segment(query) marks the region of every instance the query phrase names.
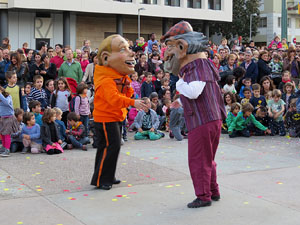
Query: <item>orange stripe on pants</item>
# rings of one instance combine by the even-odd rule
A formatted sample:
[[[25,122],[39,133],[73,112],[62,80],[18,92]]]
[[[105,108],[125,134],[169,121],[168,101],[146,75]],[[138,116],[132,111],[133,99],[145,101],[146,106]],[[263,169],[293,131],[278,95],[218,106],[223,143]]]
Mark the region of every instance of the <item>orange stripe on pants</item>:
[[[99,187],[100,178],[102,173],[102,170],[105,158],[106,158],[107,150],[107,149],[109,145],[109,144],[106,128],[104,121],[103,123],[103,128],[105,136],[106,142],[106,147],[105,147],[101,162],[98,175],[97,183],[97,187]]]

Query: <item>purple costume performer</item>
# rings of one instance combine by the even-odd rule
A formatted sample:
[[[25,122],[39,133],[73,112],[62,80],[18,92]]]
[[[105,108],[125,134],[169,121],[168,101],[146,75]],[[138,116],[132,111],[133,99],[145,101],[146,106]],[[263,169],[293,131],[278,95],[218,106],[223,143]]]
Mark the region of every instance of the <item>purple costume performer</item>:
[[[168,46],[166,60],[166,69],[181,76],[176,85],[176,89],[181,94],[180,97],[184,110],[184,116],[188,131],[188,155],[189,167],[197,199],[187,205],[190,208],[196,208],[211,205],[211,200],[220,200],[220,194],[217,182],[215,156],[219,142],[222,120],[226,118],[225,109],[219,86],[217,82],[220,79],[219,74],[212,63],[207,59],[203,51],[205,49],[207,40],[203,34],[193,31],[189,23],[183,21],[173,26],[163,38]]]

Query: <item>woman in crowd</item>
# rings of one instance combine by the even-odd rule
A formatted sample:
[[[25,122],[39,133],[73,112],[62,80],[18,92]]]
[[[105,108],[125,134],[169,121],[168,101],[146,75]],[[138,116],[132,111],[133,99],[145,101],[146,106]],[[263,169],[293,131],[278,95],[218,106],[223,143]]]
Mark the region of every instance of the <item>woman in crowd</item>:
[[[257,79],[258,83],[260,81],[262,77],[271,75],[272,70],[269,66],[269,53],[266,51],[261,51],[259,55],[259,59],[257,63],[258,65],[258,71],[259,71]]]

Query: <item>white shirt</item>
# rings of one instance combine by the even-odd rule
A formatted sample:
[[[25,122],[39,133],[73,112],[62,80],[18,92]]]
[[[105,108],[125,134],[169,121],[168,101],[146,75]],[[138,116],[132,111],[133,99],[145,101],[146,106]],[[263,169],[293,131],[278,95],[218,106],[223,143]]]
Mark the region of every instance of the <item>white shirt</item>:
[[[184,81],[181,77],[177,82],[176,85],[176,90],[181,94],[190,99],[197,99],[201,93],[202,93],[204,88],[206,84],[206,82],[200,81],[193,81],[189,83],[185,82]]]
[[[66,90],[67,91],[58,91],[56,102],[56,107],[60,108],[62,111],[63,112],[69,111],[69,106],[68,97],[70,96],[70,92]],[[57,91],[54,91],[54,95],[55,93]]]

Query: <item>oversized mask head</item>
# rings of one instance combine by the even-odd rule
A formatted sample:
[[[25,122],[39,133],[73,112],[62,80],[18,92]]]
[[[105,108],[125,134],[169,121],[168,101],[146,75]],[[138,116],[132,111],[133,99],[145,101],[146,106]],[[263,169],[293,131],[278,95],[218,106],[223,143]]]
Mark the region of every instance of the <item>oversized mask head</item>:
[[[208,41],[206,37],[202,33],[198,32],[194,32],[192,27],[187,21],[183,21],[178,23],[171,28],[161,39],[162,42],[165,41],[167,48],[164,59],[165,60],[164,69],[169,72],[172,72],[174,75],[178,75],[181,67],[182,62],[191,54],[195,54],[204,51],[207,47]]]
[[[136,62],[134,56],[134,52],[129,48],[129,44],[128,43],[122,36],[118,35],[112,35],[104,39],[100,45],[98,55],[97,54],[98,60],[98,64],[102,66],[106,66],[111,68],[115,70],[121,74],[125,76],[126,75],[134,73],[134,69]]]

